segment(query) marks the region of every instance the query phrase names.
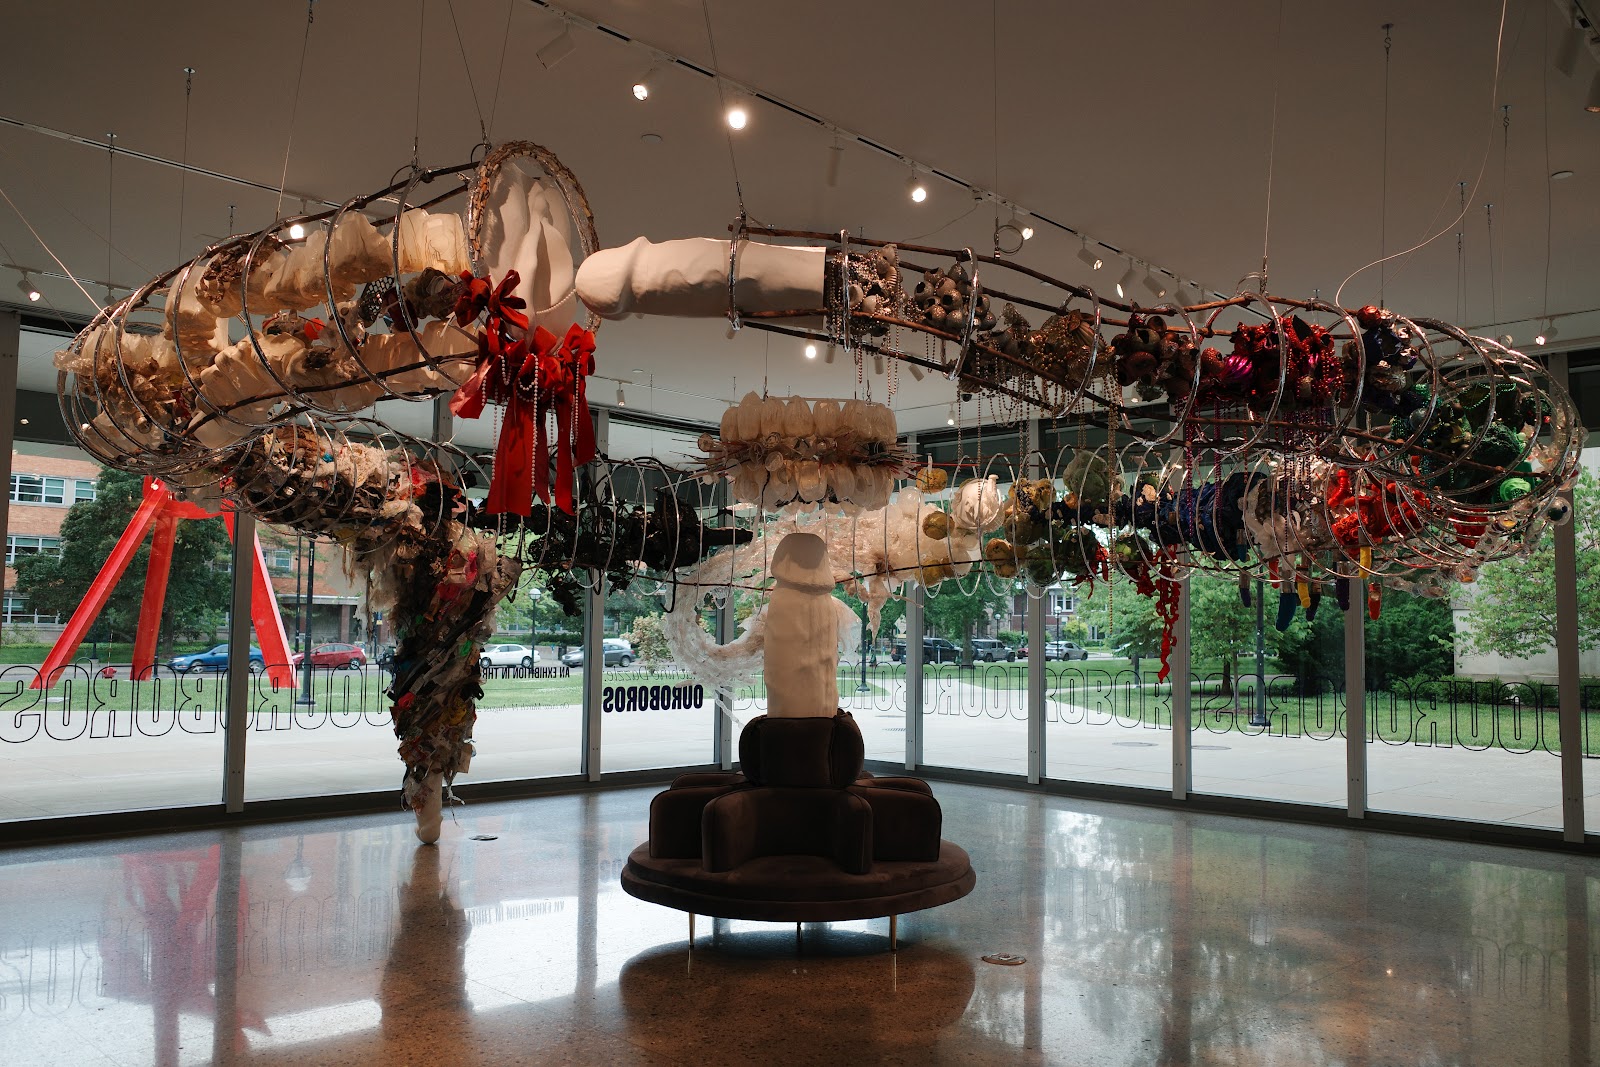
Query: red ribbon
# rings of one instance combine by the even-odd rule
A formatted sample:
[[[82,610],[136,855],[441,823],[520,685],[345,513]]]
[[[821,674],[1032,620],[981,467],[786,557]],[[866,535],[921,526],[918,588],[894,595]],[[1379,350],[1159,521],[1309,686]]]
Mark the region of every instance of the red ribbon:
[[[488,513],[530,515],[533,496],[550,503],[548,415],[553,412],[557,423],[555,503],[566,513],[573,513],[572,482],[575,468],[592,460],[596,454],[592,422],[586,398],[586,378],[594,371],[594,334],[574,323],[561,340],[540,325],[532,328],[521,310],[526,303],[512,294],[520,278],[511,271],[492,289],[487,280],[462,274],[467,286],[454,311],[457,323],[464,326],[486,311],[488,316],[479,339],[478,366],[451,399],[451,411],[464,418],[478,418],[487,401],[506,403],[506,416],[497,445],[493,476],[485,506]]]

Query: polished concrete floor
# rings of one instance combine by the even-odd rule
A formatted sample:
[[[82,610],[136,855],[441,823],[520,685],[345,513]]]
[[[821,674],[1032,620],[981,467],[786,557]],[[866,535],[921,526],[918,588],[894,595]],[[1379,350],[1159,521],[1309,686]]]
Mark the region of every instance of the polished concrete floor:
[[[795,927],[702,921],[691,953],[685,917],[623,895],[617,877],[628,851],[643,837],[649,789],[464,806],[438,847],[417,847],[400,813],[0,852],[0,1063],[7,1064],[678,1064],[933,1063],[1370,1065],[1587,1064],[1595,1035],[1600,864],[1587,858],[1113,805],[941,783],[946,836],[969,849],[980,877],[971,897],[900,921],[901,951],[888,953],[886,921]],[[1027,957],[1019,967],[983,962],[998,951]]]

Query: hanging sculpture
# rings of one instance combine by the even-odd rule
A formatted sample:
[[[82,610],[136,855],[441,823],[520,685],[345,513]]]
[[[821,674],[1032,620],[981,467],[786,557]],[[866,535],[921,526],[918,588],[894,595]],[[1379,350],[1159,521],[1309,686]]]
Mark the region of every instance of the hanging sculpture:
[[[521,141],[491,150],[479,164],[410,172],[404,181],[324,212],[223,241],[102,312],[59,358],[61,409],[81,446],[110,465],[156,476],[209,507],[225,496],[254,515],[347,545],[402,626],[391,700],[406,771],[405,799],[436,837],[439,802],[470,759],[478,656],[494,607],[526,566],[541,571],[560,606],[575,615],[595,581],[621,588],[644,573],[669,587],[668,640],[706,684],[729,685],[757,671],[765,624],[759,611],[732,645],[715,646],[697,618],[704,598],[740,585],[765,595],[774,545],[797,529],[821,536],[835,580],[864,599],[874,627],[884,603],[909,585],[1025,580],[1031,589],[1126,574],[1172,625],[1179,583],[1197,568],[1277,583],[1282,617],[1365,580],[1376,612],[1382,583],[1434,592],[1491,560],[1527,551],[1563,510],[1584,436],[1570,399],[1534,359],[1442,322],[1253,293],[1189,306],[1123,304],[993,255],[738,224],[733,240],[692,239],[600,249],[582,187],[549,151]],[[834,400],[746,395],[700,443],[706,458],[694,471],[659,471],[656,510],[620,501],[607,487],[619,467],[596,454],[586,392],[600,319],[633,314],[711,317],[841,347],[864,381],[868,358],[939,373],[1013,422],[1035,413],[1080,435],[1052,456],[1036,448],[1005,470],[979,464],[959,486],[900,447],[893,411],[863,395]],[[416,442],[363,412],[379,400],[421,401],[447,394],[458,417],[504,417],[490,465],[447,442]],[[705,527],[686,496],[691,478],[720,481],[761,516],[751,529]],[[1056,303],[989,286],[999,270],[1056,288]],[[460,177],[466,184],[412,206],[418,187]],[[386,197],[398,202],[392,216],[368,217]],[[439,207],[466,192],[465,216]]]
[[[573,513],[572,472],[595,456],[583,385],[593,368],[595,320],[576,322],[573,242],[584,256],[598,247],[586,199],[574,176],[546,149],[520,141],[492,149],[480,163],[409,172],[405,180],[319,215],[284,220],[268,230],[227,238],[103,311],[57,358],[62,412],[78,443],[106,464],[163,477],[178,493],[214,506],[223,496],[255,516],[342,544],[373,579],[372,607],[387,609],[398,628],[391,710],[406,769],[404,803],[418,812],[420,837],[434,840],[449,784],[470,762],[481,643],[492,633],[494,606],[513,586],[524,561],[503,529],[535,511]],[[505,404],[506,416],[492,467],[448,443],[411,440],[361,411],[380,399],[423,401],[452,392],[456,414],[474,418],[488,401]],[[413,192],[442,178],[453,185],[444,195],[412,207]],[[392,215],[374,220],[365,213],[390,199],[399,204]],[[438,205],[466,194],[465,217]],[[489,487],[486,502],[468,498],[473,485]]]
[[[603,317],[633,312],[707,317],[844,347],[861,369],[867,353],[946,374],[960,390],[1011,404],[1014,419],[1036,409],[1058,425],[1101,428],[1107,443],[1063,448],[1054,462],[1037,452],[1005,474],[1011,485],[997,534],[983,543],[980,556],[997,579],[1025,578],[1035,590],[1059,580],[1092,581],[1119,570],[1175,619],[1175,585],[1196,568],[1267,579],[1280,588],[1280,626],[1301,606],[1310,612],[1328,586],[1346,604],[1351,581],[1369,582],[1369,611],[1379,611],[1383,583],[1438,594],[1450,578],[1469,580],[1485,562],[1530,550],[1549,521],[1563,521],[1584,435],[1570,399],[1533,358],[1439,321],[1252,293],[1188,307],[1123,304],[995,256],[800,231],[747,228],[741,218],[734,241],[637,242],[590,256],[576,275],[579,296]],[[722,441],[703,440],[710,470],[732,473],[735,495],[774,511],[786,501],[787,481],[718,462],[742,448],[745,405],[770,402],[752,396],[724,418]],[[840,579],[895,584],[938,576],[939,557],[858,559],[852,548]],[[1010,271],[1062,290],[1068,303],[1057,305],[980,285],[979,268]],[[697,569],[689,583],[715,584],[754,574],[745,550]],[[713,664],[702,634],[679,625],[675,650],[691,662]],[[1215,321],[1229,310],[1263,318],[1219,331]],[[949,267],[911,265],[907,251],[951,258]],[[936,338],[940,355],[904,345],[904,335]],[[752,552],[790,528],[781,524],[764,529]],[[868,514],[857,525],[893,527],[889,516]],[[811,242],[808,246],[758,244],[757,236]],[[923,529],[937,540],[947,520],[932,517]],[[1048,312],[1035,329],[1018,306]],[[1107,341],[1104,326],[1124,328]]]

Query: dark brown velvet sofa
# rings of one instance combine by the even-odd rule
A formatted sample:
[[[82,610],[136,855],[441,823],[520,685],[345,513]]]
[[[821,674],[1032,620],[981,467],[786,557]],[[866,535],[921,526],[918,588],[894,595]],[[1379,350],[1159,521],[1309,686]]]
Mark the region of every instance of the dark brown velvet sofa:
[[[843,711],[830,718],[755,718],[739,738],[741,773],[684,774],[651,801],[649,840],[633,850],[621,876],[623,888],[633,896],[687,912],[724,918],[800,922],[872,918],[922,910],[958,899],[973,890],[975,875],[963,849],[941,839],[942,813],[926,782],[910,777],[876,778],[862,772],[864,744],[852,715]]]

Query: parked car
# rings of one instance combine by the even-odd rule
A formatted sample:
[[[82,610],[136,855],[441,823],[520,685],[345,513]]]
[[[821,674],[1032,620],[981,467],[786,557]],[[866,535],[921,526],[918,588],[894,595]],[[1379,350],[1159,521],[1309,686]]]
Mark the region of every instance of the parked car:
[[[168,668],[177,673],[195,673],[227,670],[229,663],[229,645],[224,642],[204,652],[175,656],[168,663]],[[264,667],[264,658],[259,648],[251,645],[249,656],[252,667]]]
[[[1014,661],[1017,657],[1016,650],[997,639],[976,638],[971,641],[974,662],[987,661],[985,662]]]
[[[1052,641],[1045,644],[1045,661],[1058,660],[1068,661],[1075,660],[1086,660],[1089,654],[1087,650],[1073,642],[1067,641]]]
[[[532,668],[539,659],[538,651],[522,644],[493,644],[484,646],[480,661],[482,668],[487,669],[494,667],[515,667]]]
[[[946,639],[926,636],[923,640],[923,662],[935,664],[949,662],[958,664],[962,662],[962,653],[960,647]],[[906,654],[906,641],[896,641],[891,657],[896,662],[904,662]]]
[[[636,658],[630,642],[621,638],[608,638],[603,640],[603,666],[630,666]],[[561,657],[563,664],[569,667],[580,667],[584,663],[584,650],[580,647],[568,652]]]
[[[337,669],[341,668],[358,669],[364,666],[367,660],[364,650],[359,646],[347,643],[327,643],[311,648],[311,665],[315,668]],[[295,653],[292,658],[293,666],[300,667],[304,660],[304,653]]]

